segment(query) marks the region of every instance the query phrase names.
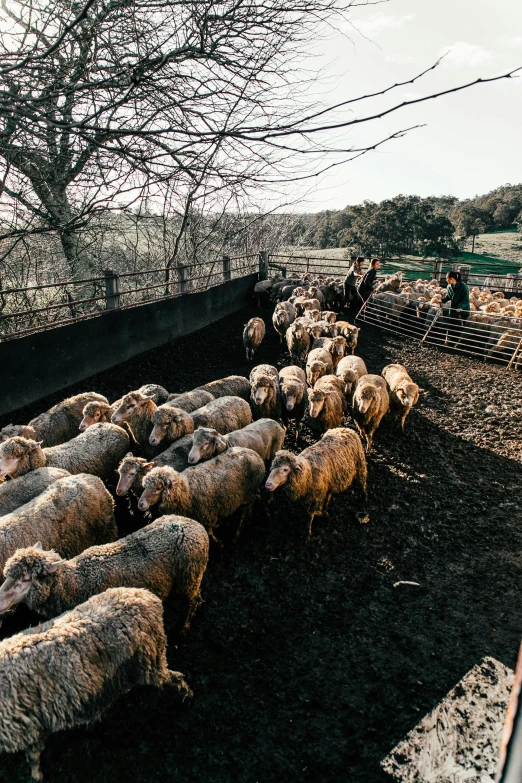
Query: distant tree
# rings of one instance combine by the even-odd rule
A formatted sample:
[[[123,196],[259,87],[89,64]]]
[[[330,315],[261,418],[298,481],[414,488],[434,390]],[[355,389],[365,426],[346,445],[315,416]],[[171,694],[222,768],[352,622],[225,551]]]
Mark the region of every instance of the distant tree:
[[[465,237],[472,237],[472,248],[471,252],[474,253],[475,243],[476,236],[486,231],[493,222],[493,218],[485,210],[480,209],[470,202],[463,202],[456,207],[451,213],[450,217],[458,236]]]

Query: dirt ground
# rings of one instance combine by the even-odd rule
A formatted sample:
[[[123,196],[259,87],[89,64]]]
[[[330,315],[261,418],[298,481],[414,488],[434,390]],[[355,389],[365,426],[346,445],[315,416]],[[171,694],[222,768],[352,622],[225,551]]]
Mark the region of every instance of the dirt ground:
[[[295,510],[275,506],[266,515],[260,507],[245,527],[237,545],[214,551],[203,586],[204,603],[185,642],[169,633],[169,666],[184,672],[196,695],[191,706],[180,708],[168,694],[141,688],[122,698],[96,726],[52,736],[42,760],[48,782],[103,783],[118,781],[197,783],[279,783],[285,781],[384,783],[389,779],[378,765],[395,744],[484,656],[490,655],[513,668],[521,635],[522,506],[522,374],[416,345],[364,326],[358,351],[374,373],[393,361],[403,362],[426,392],[408,420],[404,436],[386,416],[369,457],[369,524],[359,523],[360,494],[351,490],[333,499],[329,517],[315,522],[310,546],[301,545],[302,522]],[[242,325],[256,312],[247,307],[235,315],[183,339],[144,354],[66,391],[95,389],[112,399],[151,380],[179,392],[227,374],[249,374],[241,342]],[[0,783],[17,783],[27,778],[23,756],[2,756]],[[118,499],[117,517],[123,535],[146,522],[127,499]],[[255,362],[288,363],[271,328]],[[26,420],[66,395],[58,394],[0,421]],[[4,636],[38,619],[23,609],[1,629]],[[399,580],[417,581],[421,587],[392,587]],[[305,427],[298,451],[312,441]]]

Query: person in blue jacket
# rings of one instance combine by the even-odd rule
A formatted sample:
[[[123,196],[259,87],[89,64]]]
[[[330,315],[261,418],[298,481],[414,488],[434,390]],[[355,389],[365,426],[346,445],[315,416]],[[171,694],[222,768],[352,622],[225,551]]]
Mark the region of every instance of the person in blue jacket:
[[[446,279],[448,283],[446,294],[441,303],[451,302],[449,313],[450,325],[448,331],[448,345],[452,342],[458,343],[464,325],[470,314],[470,299],[468,286],[462,281],[460,272],[455,271],[451,271],[446,274]]]

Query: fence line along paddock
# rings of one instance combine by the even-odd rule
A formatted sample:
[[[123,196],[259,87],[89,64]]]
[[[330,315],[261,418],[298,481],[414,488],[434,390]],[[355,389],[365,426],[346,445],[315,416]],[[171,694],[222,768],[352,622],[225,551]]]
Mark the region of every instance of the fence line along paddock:
[[[463,325],[449,316],[449,309],[419,304],[412,300],[405,304],[401,297],[397,296],[397,301],[380,301],[378,297],[372,296],[366,301],[355,319],[360,324],[369,324],[410,339],[429,345],[447,348],[454,352],[486,360],[494,360],[516,369],[522,367],[522,318],[473,311]]]
[[[236,256],[223,255],[212,261],[188,263],[170,267],[165,265],[157,268],[118,273],[111,270],[105,270],[103,275],[79,280],[62,280],[55,282],[0,290],[0,341],[5,341],[47,329],[93,318],[113,309],[124,309],[189,293],[195,293],[225,282],[254,273],[258,268],[258,253]]]

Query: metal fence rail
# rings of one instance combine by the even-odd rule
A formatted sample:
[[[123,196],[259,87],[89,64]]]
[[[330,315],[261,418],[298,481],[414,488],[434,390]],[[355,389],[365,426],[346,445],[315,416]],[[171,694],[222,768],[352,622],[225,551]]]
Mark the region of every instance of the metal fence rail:
[[[505,364],[510,368],[522,368],[522,326],[521,319],[498,315],[473,312],[464,324],[450,317],[448,310],[431,306],[424,309],[412,300],[405,307],[403,302],[384,302],[372,296],[366,302],[356,317],[356,322],[373,325],[385,330],[426,344],[447,348],[457,353],[487,360],[494,360]]]
[[[142,304],[174,297],[187,293],[203,291],[211,287],[233,279],[246,276],[258,271],[258,254],[231,257],[226,255],[212,261],[127,272],[118,273],[106,269],[101,276],[76,280],[63,280],[53,283],[0,290],[0,341],[5,341],[57,326],[65,325],[99,316],[108,310],[129,308]]]

